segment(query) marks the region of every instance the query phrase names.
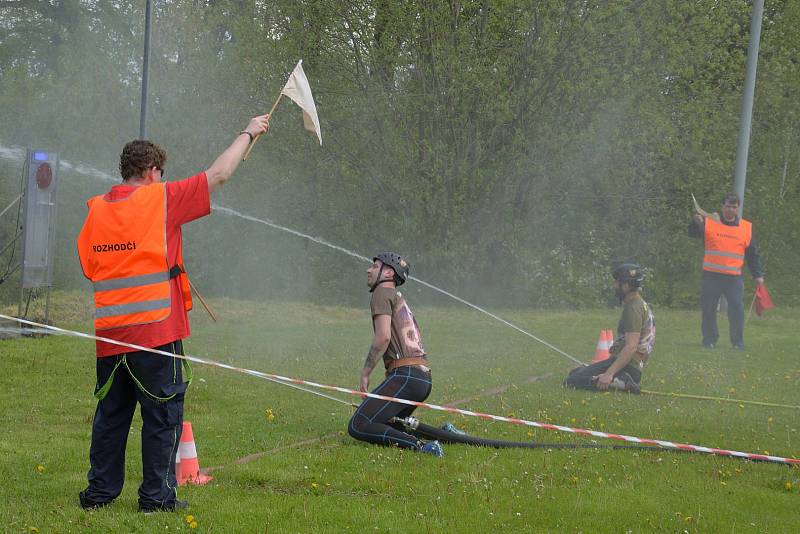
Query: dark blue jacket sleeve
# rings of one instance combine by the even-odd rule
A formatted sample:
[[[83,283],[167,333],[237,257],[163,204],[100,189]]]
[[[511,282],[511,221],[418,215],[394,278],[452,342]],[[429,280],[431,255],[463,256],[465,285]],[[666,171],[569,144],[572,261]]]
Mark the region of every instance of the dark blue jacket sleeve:
[[[753,278],[764,277],[764,272],[763,267],[757,247],[756,237],[753,234],[749,245],[745,251],[745,259],[749,269]]]

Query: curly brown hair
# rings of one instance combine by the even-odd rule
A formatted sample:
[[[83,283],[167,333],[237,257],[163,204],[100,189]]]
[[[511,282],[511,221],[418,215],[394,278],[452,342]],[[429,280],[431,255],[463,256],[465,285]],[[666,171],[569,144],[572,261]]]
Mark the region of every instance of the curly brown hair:
[[[163,169],[167,158],[166,151],[160,146],[148,140],[134,140],[125,145],[120,156],[119,169],[123,180],[127,180],[139,176],[145,171],[154,167]]]

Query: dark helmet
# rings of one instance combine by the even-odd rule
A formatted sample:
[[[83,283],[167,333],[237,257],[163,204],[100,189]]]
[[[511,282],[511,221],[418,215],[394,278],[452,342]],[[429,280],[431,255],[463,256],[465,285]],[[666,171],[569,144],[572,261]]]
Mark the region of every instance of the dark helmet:
[[[621,284],[627,282],[631,288],[636,288],[640,287],[644,278],[643,272],[640,266],[630,263],[622,263],[614,269],[612,274],[613,278]]]
[[[386,252],[384,253],[380,253],[373,257],[373,261],[379,260],[384,264],[390,266],[395,271],[394,281],[397,287],[406,282],[409,272],[409,266],[405,259],[398,254],[391,252]]]

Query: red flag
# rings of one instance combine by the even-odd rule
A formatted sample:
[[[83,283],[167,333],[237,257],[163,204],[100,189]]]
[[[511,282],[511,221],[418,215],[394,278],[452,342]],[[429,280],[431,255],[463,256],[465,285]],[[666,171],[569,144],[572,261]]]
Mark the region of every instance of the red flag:
[[[755,307],[757,315],[761,316],[763,312],[774,307],[772,300],[765,284],[762,283],[757,285],[755,293]]]

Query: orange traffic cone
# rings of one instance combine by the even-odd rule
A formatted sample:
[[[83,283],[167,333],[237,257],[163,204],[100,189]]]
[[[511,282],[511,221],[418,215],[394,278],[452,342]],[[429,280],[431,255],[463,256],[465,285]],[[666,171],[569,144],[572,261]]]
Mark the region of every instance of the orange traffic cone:
[[[176,459],[176,477],[179,485],[184,485],[188,483],[194,484],[203,485],[214,478],[201,473],[194,440],[191,423],[185,421],[183,424],[183,429]],[[177,457],[181,461],[177,465]]]
[[[607,344],[609,351],[615,340],[614,332],[612,329],[608,329],[610,330],[607,330]]]
[[[608,334],[607,330],[601,330],[596,348],[594,360],[593,358],[592,363],[597,363],[608,359],[610,355],[609,350],[609,345]]]

